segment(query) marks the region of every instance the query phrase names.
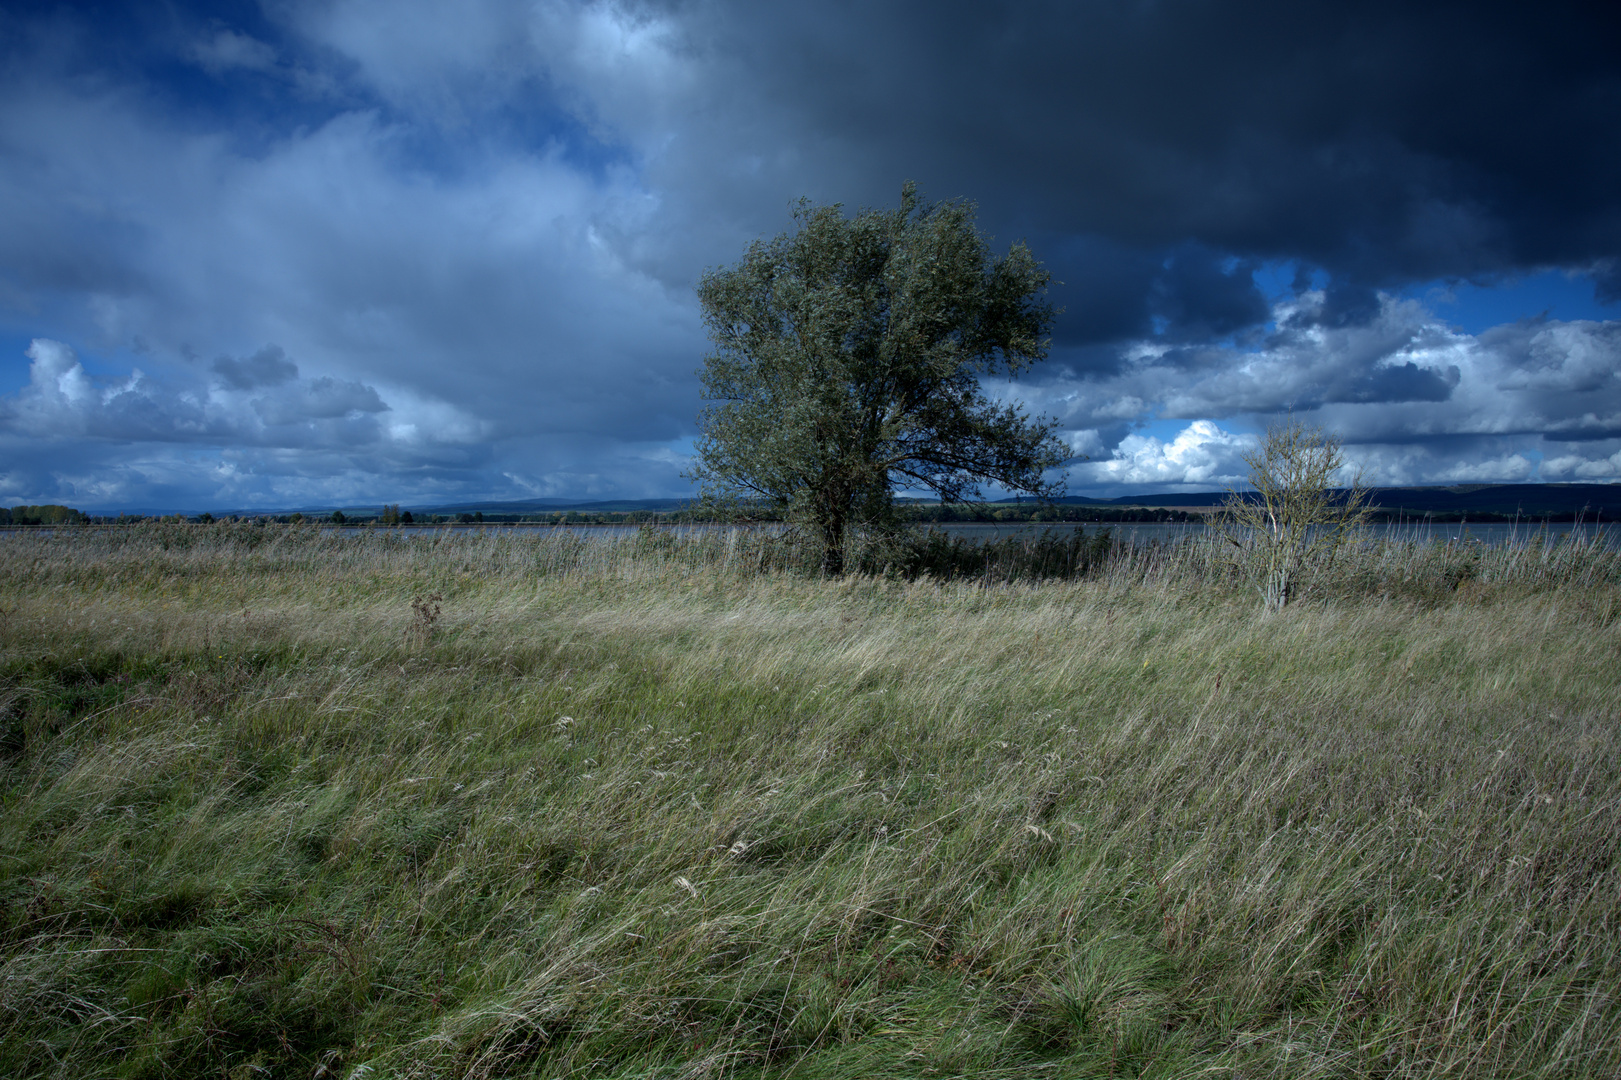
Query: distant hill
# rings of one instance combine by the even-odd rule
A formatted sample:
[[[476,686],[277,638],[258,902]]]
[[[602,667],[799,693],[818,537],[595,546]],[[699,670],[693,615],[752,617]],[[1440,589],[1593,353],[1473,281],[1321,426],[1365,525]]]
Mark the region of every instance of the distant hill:
[[[1621,521],[1621,484],[1469,484],[1445,486],[1375,488],[1370,501],[1384,514],[1491,515],[1612,521]],[[474,501],[437,505],[404,504],[414,515],[436,514],[453,518],[461,513],[516,516],[574,511],[586,513],[676,513],[690,506],[690,498],[591,500],[552,498],[510,501]],[[1189,509],[1216,507],[1228,498],[1225,491],[1170,494],[1143,494],[1106,498],[1070,495],[1057,501],[1064,506],[1131,507]],[[333,505],[287,509],[232,509],[211,511],[216,516],[287,515],[297,510],[308,516],[328,516]],[[347,515],[365,519],[379,513],[382,504],[339,506]],[[126,513],[156,515],[190,511],[134,509]],[[927,504],[932,500],[903,498],[902,503]],[[1036,505],[1026,498],[1022,505]]]
[[[1386,512],[1464,514],[1474,513],[1537,518],[1582,516],[1584,520],[1621,520],[1621,484],[1471,484],[1454,486],[1377,488],[1372,493],[1369,503]],[[1221,504],[1227,497],[1225,491],[1166,495],[1137,495],[1108,499],[1066,498],[1061,502],[1080,505],[1120,505],[1166,507],[1209,507]]]
[[[686,508],[691,499],[668,498],[666,499],[584,501],[560,499],[545,499],[518,501],[491,501],[460,503],[441,506],[407,507],[415,513],[434,513],[444,515],[467,513],[501,514],[505,515],[547,513],[563,511],[600,512],[675,512]]]
[[[436,505],[402,503],[402,507],[416,515],[431,514],[453,516],[463,513],[477,513],[511,515],[539,514],[563,511],[625,512],[634,511],[671,512],[682,510],[690,499],[668,498],[667,499],[588,501],[561,499],[546,499],[511,501],[483,501]],[[209,510],[216,517],[236,516],[247,517],[288,515],[297,512],[309,516],[325,517],[335,509],[341,509],[345,515],[364,519],[379,514],[383,502],[368,504],[324,504],[277,508],[227,508]],[[125,508],[97,513],[155,516],[178,513],[193,515],[201,512],[197,509],[185,510],[172,508]]]

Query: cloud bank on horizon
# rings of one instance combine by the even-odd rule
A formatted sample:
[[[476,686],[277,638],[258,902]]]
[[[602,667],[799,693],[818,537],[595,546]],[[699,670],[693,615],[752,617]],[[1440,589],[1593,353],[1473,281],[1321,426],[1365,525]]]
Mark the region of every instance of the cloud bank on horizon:
[[[726,0],[583,3],[566,0],[288,0],[211,4],[155,2],[0,10],[0,502],[189,508],[680,495],[700,402],[695,371],[707,349],[692,288],[705,268],[735,261],[749,241],[784,230],[794,199],[891,206],[908,178],[932,198],[971,198],[998,248],[1022,237],[1054,273],[1059,317],[1050,361],[997,391],[1059,420],[1079,456],[1068,477],[1073,494],[1212,489],[1240,481],[1255,432],[1288,413],[1338,430],[1375,483],[1621,480],[1621,13],[1596,5],[1235,2],[759,5]]]

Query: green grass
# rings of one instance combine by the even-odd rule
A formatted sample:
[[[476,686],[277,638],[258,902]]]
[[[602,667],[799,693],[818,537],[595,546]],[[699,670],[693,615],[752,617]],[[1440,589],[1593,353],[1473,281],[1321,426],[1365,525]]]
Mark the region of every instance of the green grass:
[[[1310,599],[1270,618],[1205,552],[1112,552],[1074,581],[1021,582],[1017,553],[956,581],[882,574],[825,582],[786,569],[776,542],[732,534],[590,543],[559,536],[359,536],[248,527],[0,538],[0,1063],[12,1077],[1125,1077],[1600,1077],[1621,1074],[1621,578],[1609,554],[1551,547],[1513,554],[1389,546],[1360,553]]]

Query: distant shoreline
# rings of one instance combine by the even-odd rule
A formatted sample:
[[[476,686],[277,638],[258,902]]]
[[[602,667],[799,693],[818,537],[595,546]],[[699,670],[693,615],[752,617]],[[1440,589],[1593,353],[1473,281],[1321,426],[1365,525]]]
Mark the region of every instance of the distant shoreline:
[[[331,521],[335,511],[344,525],[393,524],[390,512],[412,526],[452,524],[611,525],[715,522],[687,500],[653,499],[564,502],[509,501],[457,504],[418,508],[384,504],[293,510],[238,509],[207,512],[131,509],[110,513],[83,512],[64,507],[0,507],[0,527],[8,526],[16,511],[56,510],[69,519],[38,521],[44,525],[62,525],[85,519],[100,524],[190,520],[205,523],[214,520]],[[1372,489],[1373,520],[1381,522],[1433,521],[1438,523],[1599,522],[1621,519],[1621,484],[1467,484],[1463,485]],[[1022,499],[967,505],[900,499],[896,506],[901,519],[914,522],[1011,521],[1101,524],[1199,520],[1217,510],[1230,495],[1225,491],[1107,497],[1070,496],[1045,504]],[[780,520],[780,516],[764,506],[756,512],[756,520]]]

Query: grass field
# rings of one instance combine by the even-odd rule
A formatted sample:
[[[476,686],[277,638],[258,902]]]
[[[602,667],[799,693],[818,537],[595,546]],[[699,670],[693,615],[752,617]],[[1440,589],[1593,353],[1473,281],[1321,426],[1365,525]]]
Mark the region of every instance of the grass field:
[[[1273,617],[1206,552],[1072,550],[1068,580],[1028,581],[1039,558],[949,580],[889,572],[828,582],[785,567],[771,540],[726,533],[591,543],[561,535],[410,536],[224,525],[0,538],[0,1060],[7,1077],[1613,1077],[1621,1073],[1621,578],[1614,551],[1575,545],[1493,552],[1387,546],[1348,558],[1306,598]]]

